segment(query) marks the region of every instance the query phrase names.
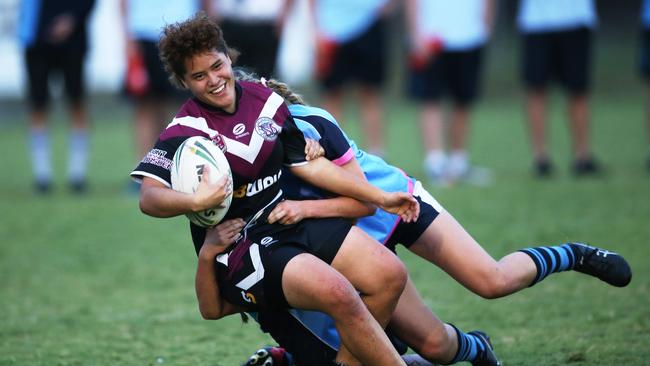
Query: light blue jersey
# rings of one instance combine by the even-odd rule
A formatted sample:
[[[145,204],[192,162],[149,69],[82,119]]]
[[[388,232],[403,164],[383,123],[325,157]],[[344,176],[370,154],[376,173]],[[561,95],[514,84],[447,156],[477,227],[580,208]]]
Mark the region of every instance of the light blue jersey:
[[[387,192],[399,191],[406,192],[413,192],[414,180],[406,175],[403,171],[387,163],[379,157],[369,154],[358,148],[355,142],[348,137],[340,127],[333,116],[325,110],[319,108],[295,104],[289,106],[289,110],[297,126],[307,138],[318,140],[325,151],[325,157],[338,165],[344,165],[355,157],[369,182]],[[340,338],[335,328],[333,319],[321,312],[290,309],[290,314],[323,342],[334,349],[338,350],[340,346]],[[374,215],[358,219],[357,226],[381,243],[385,243],[393,232],[400,220],[398,216],[378,209]],[[299,181],[296,177],[283,173],[283,190],[286,196],[295,199],[310,199],[327,197],[328,195],[317,188],[309,186],[303,181]]]
[[[387,192],[399,191],[413,193],[414,180],[406,175],[402,170],[387,163],[381,158],[361,150],[342,130],[332,115],[323,109],[298,104],[289,106],[289,110],[298,127],[307,138],[311,138],[319,141],[325,150],[327,158],[338,165],[344,165],[355,157],[370,184],[378,187]],[[399,216],[378,209],[373,216],[360,218],[357,222],[357,226],[381,243],[386,243],[399,221]],[[295,195],[300,195],[304,198],[325,197],[323,192],[314,187],[310,187],[311,194],[306,191],[305,187],[306,183],[288,180],[288,185],[296,184],[302,186],[296,194],[296,187],[283,186],[283,190],[292,198],[301,198]]]

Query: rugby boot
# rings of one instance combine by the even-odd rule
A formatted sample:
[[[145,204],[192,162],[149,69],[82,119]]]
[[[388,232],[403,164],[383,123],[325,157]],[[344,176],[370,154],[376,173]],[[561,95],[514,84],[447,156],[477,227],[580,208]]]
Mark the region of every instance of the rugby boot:
[[[265,347],[256,351],[242,366],[290,366],[294,365],[291,355],[282,348],[278,347]]]
[[[630,266],[626,260],[620,255],[614,252],[580,243],[572,243],[571,245],[577,255],[575,264],[573,270],[596,277],[609,284],[618,287],[625,287],[630,283],[632,275]]]
[[[470,363],[474,366],[502,366],[501,362],[497,359],[488,335],[482,331],[475,330],[467,333],[473,335],[479,339],[483,345],[483,349],[479,351],[477,356],[475,360]]]

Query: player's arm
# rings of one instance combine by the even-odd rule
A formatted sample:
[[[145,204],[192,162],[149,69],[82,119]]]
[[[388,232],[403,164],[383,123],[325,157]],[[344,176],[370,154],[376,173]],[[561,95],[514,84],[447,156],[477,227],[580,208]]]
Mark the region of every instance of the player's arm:
[[[325,158],[322,157],[301,165],[294,165],[289,168],[293,174],[311,184],[320,188],[340,195],[354,198],[358,200],[376,205],[388,212],[398,214],[406,222],[411,222],[415,220],[419,214],[419,206],[413,195],[403,192],[386,192],[379,188],[372,185],[364,179],[361,179],[354,174],[336,165]]]
[[[206,166],[200,183],[195,193],[191,194],[176,191],[168,187],[158,180],[148,177],[143,177],[140,193],[140,208],[142,212],[150,216],[163,218],[176,216],[191,212],[197,212],[219,206],[228,194],[231,186],[228,181],[229,178],[225,176],[214,182],[210,182],[208,175],[209,167]]]
[[[342,196],[339,197],[313,200],[286,200],[278,204],[268,216],[269,223],[278,222],[282,224],[293,224],[308,218],[328,218],[333,217],[356,218],[372,215],[376,212],[376,206],[370,203],[359,201],[353,198]],[[366,180],[365,176],[357,161],[353,158],[341,167],[358,177],[359,179]]]
[[[213,228],[208,229],[206,233],[206,237],[199,253],[197,268],[195,279],[195,287],[200,313],[204,319],[218,319],[226,316],[244,311],[244,308],[232,304],[221,298],[219,291],[219,285],[216,279],[217,274],[216,269],[216,256],[224,252],[235,240],[246,223],[240,219],[232,219],[224,222]]]

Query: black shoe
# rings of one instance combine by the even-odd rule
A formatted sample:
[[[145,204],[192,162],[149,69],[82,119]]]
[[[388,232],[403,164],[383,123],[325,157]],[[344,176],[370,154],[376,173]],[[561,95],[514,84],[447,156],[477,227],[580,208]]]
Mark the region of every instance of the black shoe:
[[[546,159],[541,159],[534,162],[533,168],[533,172],[536,177],[541,178],[547,178],[552,176],[554,171],[554,167],[550,160]]]
[[[600,165],[593,157],[588,157],[590,158],[575,160],[572,166],[572,170],[573,174],[577,177],[592,176],[598,175],[602,173],[602,169]]]
[[[40,195],[46,195],[51,193],[52,189],[52,182],[49,180],[36,180],[34,183],[34,188],[36,193]]]
[[[73,180],[69,182],[69,188],[72,193],[79,195],[85,194],[86,193],[88,189],[88,185],[86,180],[82,179],[78,180]]]
[[[276,347],[265,347],[256,351],[242,366],[289,366],[293,365],[293,361],[292,357],[284,348]]]
[[[482,331],[475,330],[468,333],[480,339],[480,340],[483,345],[483,350],[480,350],[477,358],[470,363],[474,366],[501,366],[501,362],[497,358],[494,352],[493,347],[491,343],[488,335]]]
[[[575,249],[578,254],[573,270],[596,277],[609,284],[618,287],[625,287],[630,283],[632,275],[630,266],[626,260],[619,254],[595,247],[590,246],[580,243],[572,243],[571,247]]]

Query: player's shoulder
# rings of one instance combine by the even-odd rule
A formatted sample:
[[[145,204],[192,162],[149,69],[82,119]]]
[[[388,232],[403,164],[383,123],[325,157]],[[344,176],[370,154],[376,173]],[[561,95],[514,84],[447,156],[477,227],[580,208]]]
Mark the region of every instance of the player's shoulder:
[[[288,107],[291,114],[294,118],[320,118],[332,123],[338,125],[336,120],[329,112],[324,109],[318,107],[298,104],[293,104]]]

